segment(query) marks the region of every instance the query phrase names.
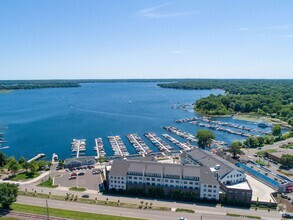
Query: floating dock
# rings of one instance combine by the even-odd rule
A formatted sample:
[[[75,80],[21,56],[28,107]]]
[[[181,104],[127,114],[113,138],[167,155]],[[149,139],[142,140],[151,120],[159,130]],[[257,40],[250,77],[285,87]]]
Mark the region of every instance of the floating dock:
[[[71,145],[71,150],[72,152],[76,152],[76,157],[78,158],[80,156],[81,152],[87,151],[86,150],[86,139],[73,139]]]
[[[162,136],[174,144],[179,147],[183,150],[185,151],[190,150],[193,148],[189,143],[182,143],[176,139],[171,136],[167,134],[162,134]]]
[[[243,131],[247,131],[252,132],[264,134],[266,135],[272,133],[269,131],[264,131],[262,130],[249,127],[228,122],[216,121],[212,120],[208,117],[192,117],[190,118],[184,118],[176,120],[174,121],[177,123],[181,123],[188,122],[192,124],[198,125],[198,126],[210,128],[216,130],[222,131],[234,134],[239,135],[246,137],[252,136],[251,134],[244,132]],[[232,129],[223,128],[223,127],[227,127],[233,128],[241,130],[241,131],[231,130]],[[219,126],[224,126],[222,127]]]
[[[188,141],[192,142],[196,142],[198,141],[195,136],[187,132],[185,132],[175,127],[171,126],[164,126],[164,129],[181,137],[188,140]]]
[[[150,150],[150,149],[146,144],[138,135],[139,134],[127,134],[126,136],[129,141],[135,149],[137,152],[139,154],[143,156],[152,152],[152,150]]]
[[[33,161],[37,160],[43,157],[45,157],[45,154],[44,153],[40,153],[38,154],[34,157],[28,160],[27,162],[29,163]]]
[[[144,134],[161,152],[167,152],[169,153],[173,148],[165,142],[160,138],[153,132],[149,132]]]
[[[107,156],[106,155],[104,148],[104,144],[103,143],[102,138],[95,138],[95,143],[96,145],[94,149],[96,151],[97,155],[98,158],[103,157]]]
[[[114,156],[120,157],[124,157],[129,155],[129,153],[120,136],[116,135],[118,136],[108,136],[108,139],[114,152]]]

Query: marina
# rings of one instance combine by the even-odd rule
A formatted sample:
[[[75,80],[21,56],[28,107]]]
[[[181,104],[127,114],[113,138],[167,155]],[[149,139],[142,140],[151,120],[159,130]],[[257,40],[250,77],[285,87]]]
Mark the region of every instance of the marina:
[[[210,129],[224,132],[232,134],[241,136],[246,137],[248,137],[253,136],[253,135],[246,132],[234,130],[228,128],[224,128],[217,125],[209,124],[202,123],[197,121],[193,121],[189,122],[190,124],[197,125],[201,127],[209,128]]]
[[[135,149],[136,150],[138,154],[143,155],[143,156],[152,152],[152,150],[150,150],[150,149],[146,144],[138,135],[139,134],[127,134],[126,136],[129,141]]]
[[[197,140],[195,136],[187,132],[185,132],[175,127],[171,126],[164,126],[163,128],[168,131],[177,135],[185,139],[186,139],[191,142],[197,142]]]
[[[203,127],[210,128],[214,130],[216,130],[226,132],[232,134],[248,137],[254,135],[246,132],[251,132],[258,133],[266,135],[271,134],[271,133],[272,132],[259,129],[249,127],[233,123],[218,121],[212,120],[208,117],[202,117],[196,117],[184,118],[176,120],[174,121],[177,123],[183,123],[187,122],[196,125]],[[223,128],[225,127],[231,127],[229,128],[239,129],[237,130],[232,130],[228,128]],[[222,126],[224,127],[220,127],[221,126]]]
[[[119,157],[124,157],[129,155],[129,153],[120,136],[116,135],[118,136],[108,136],[108,139],[111,145],[112,149],[114,152],[114,156]]]
[[[94,150],[96,151],[97,155],[98,158],[103,157],[107,156],[106,155],[106,153],[104,149],[104,145],[102,139],[103,138],[95,138],[95,145]]]
[[[189,144],[191,143],[182,143],[176,139],[171,136],[167,134],[162,134],[162,136],[174,144],[179,147],[183,150],[188,151],[186,150],[190,150],[194,147]]]
[[[173,148],[156,135],[154,132],[149,132],[144,134],[146,138],[147,137],[161,152],[170,152]]]
[[[86,139],[73,139],[71,143],[71,151],[77,154],[76,155],[77,158],[86,151]]]

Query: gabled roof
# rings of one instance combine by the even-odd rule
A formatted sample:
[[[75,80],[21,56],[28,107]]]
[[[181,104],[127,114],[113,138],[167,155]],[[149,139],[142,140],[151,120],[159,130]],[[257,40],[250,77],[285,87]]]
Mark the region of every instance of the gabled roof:
[[[134,172],[138,172],[146,174],[147,173],[154,174],[154,173],[158,174],[169,175],[178,175],[182,180],[185,176],[192,177],[199,177],[200,181],[205,184],[214,184],[218,185],[219,184],[213,174],[209,168],[193,165],[186,165],[178,164],[162,163],[146,161],[122,160],[114,160],[110,171],[109,176],[127,176],[127,172],[131,171]]]
[[[196,162],[203,166],[205,166],[209,168],[214,172],[218,174],[220,178],[221,178],[227,174],[234,170],[239,170],[237,171],[243,172],[242,169],[214,154],[213,154],[210,152],[196,148],[191,151],[185,153],[183,156],[187,156]],[[220,165],[219,168],[220,169],[213,169],[217,166],[215,165]]]

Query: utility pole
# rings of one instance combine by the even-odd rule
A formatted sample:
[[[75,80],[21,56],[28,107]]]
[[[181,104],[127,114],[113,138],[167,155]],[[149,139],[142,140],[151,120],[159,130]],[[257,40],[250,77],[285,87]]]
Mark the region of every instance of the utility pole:
[[[46,198],[46,206],[47,216],[47,220],[49,220],[49,213],[48,202]]]

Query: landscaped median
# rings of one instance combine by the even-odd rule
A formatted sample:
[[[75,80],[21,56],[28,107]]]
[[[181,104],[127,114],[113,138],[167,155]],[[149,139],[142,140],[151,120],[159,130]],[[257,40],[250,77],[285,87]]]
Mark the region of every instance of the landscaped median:
[[[57,185],[53,185],[53,179],[50,177],[48,180],[44,181],[37,185],[41,187],[53,188],[57,188],[59,186]]]
[[[73,194],[69,193],[65,196],[56,195],[33,192],[29,192],[19,191],[18,195],[27,196],[38,198],[49,198],[55,200],[68,201],[84,203],[88,204],[92,204],[110,206],[128,208],[139,209],[143,209],[141,208],[147,209],[165,211],[171,211],[171,208],[165,207],[154,206],[153,204],[146,204],[146,202],[142,208],[142,205],[140,201],[140,204],[124,203],[119,200],[116,202],[107,200],[98,200],[97,198],[93,199],[78,198],[78,196]]]
[[[225,214],[228,216],[235,217],[247,218],[256,219],[261,219],[261,217],[259,216],[245,215],[236,214],[230,213]]]
[[[71,191],[83,192],[86,191],[86,188],[78,187],[72,187],[68,189]]]
[[[191,209],[179,208],[178,208],[174,211],[179,212],[184,212],[191,213],[195,213],[195,211]]]
[[[137,218],[124,217],[98,214],[90,213],[74,211],[70,210],[57,209],[53,208],[48,208],[49,215],[52,216],[64,218],[80,220],[89,219],[110,220],[140,220]],[[46,207],[35,206],[20,204],[13,204],[11,208],[14,211],[37,214],[42,215],[46,215],[47,211]]]

